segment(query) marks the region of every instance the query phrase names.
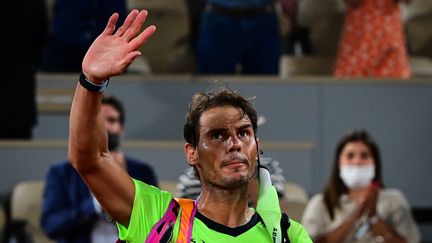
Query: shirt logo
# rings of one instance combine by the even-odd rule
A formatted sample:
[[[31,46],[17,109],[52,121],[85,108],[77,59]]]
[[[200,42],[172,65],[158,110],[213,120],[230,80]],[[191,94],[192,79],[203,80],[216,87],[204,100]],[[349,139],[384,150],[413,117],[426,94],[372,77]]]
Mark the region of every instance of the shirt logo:
[[[272,236],[273,238],[273,242],[276,242],[277,230],[276,228],[273,228],[273,232]]]

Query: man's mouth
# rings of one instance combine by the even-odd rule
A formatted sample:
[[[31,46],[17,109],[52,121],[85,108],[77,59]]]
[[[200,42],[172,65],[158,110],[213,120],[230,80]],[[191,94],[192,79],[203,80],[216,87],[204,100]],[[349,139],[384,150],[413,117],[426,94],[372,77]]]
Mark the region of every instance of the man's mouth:
[[[232,166],[236,167],[237,166],[247,165],[248,164],[246,159],[236,158],[231,158],[227,160],[224,160],[222,163],[222,167],[228,166],[232,167]]]

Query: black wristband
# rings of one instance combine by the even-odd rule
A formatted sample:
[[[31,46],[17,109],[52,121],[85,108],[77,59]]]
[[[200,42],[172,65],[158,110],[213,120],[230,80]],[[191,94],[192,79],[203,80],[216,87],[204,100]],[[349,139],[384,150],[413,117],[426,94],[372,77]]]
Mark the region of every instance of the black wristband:
[[[108,87],[109,79],[105,80],[102,84],[98,85],[99,84],[94,84],[92,81],[88,80],[84,73],[81,73],[79,78],[79,82],[81,86],[82,86],[86,89],[92,92],[101,92]]]

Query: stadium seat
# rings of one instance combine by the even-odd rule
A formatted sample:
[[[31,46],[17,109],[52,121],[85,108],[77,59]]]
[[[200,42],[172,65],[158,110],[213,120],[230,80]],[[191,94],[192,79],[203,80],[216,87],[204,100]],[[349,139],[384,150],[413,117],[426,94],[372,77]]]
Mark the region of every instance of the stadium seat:
[[[293,182],[286,182],[285,185],[286,200],[285,205],[281,205],[286,213],[287,213],[289,217],[297,221],[300,221],[305,208],[309,198],[304,188],[298,184]]]
[[[407,41],[410,48],[411,54],[414,56],[419,56],[432,58],[432,45],[431,47],[432,39],[432,14],[428,14],[426,15],[416,16],[408,20],[405,25]]]
[[[412,56],[410,59],[410,61],[412,72],[413,77],[432,77],[432,58],[416,56]]]
[[[299,57],[288,55],[283,55],[280,60],[280,71],[279,76],[282,78],[286,78],[294,76],[331,76],[332,72],[333,66],[335,59],[334,57],[318,56],[307,56]]]
[[[2,236],[2,233],[4,232],[2,232],[5,226],[6,218],[5,213],[3,207],[0,207],[0,236]]]
[[[178,182],[174,181],[163,180],[159,182],[159,187],[163,190],[170,192],[174,195],[176,193],[176,189],[177,183]]]
[[[41,228],[39,223],[41,211],[43,190],[44,186],[44,182],[41,180],[37,180],[33,181],[25,181],[21,182],[14,186],[11,197],[11,202],[10,206],[11,214],[11,219],[12,223],[22,222],[26,232],[32,239],[33,243],[46,243],[53,242],[46,237]]]
[[[187,13],[184,1],[158,0],[129,0],[129,8],[134,9],[145,9],[149,11],[149,15],[146,21],[146,26],[153,24],[157,26],[157,30],[154,35],[141,49],[143,56],[148,60],[152,73],[166,73],[168,70],[168,61],[170,57],[178,48],[178,41],[188,35]]]

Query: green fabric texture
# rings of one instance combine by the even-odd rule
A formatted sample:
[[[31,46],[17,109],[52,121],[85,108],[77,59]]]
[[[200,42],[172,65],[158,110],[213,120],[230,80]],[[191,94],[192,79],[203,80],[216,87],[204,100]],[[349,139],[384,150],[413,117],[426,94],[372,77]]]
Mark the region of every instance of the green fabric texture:
[[[128,228],[118,223],[119,235],[120,239],[127,242],[136,243],[143,243],[153,227],[164,215],[172,198],[172,194],[134,179],[135,189],[135,198],[130,221]],[[259,242],[273,242],[264,224],[260,222],[246,232],[236,237],[222,233],[209,228],[200,220],[195,217],[192,232],[192,240],[196,242]],[[312,242],[303,226],[291,219],[291,225],[289,229],[288,234],[291,242],[307,243]],[[179,228],[179,220],[181,216],[181,211],[175,224],[172,243],[177,239]]]
[[[271,184],[271,180],[270,175],[268,170],[260,167],[259,172],[259,189],[258,196],[257,207],[256,211],[258,212],[265,224],[270,236],[271,234],[274,242],[281,242],[282,237],[281,226],[281,213],[278,196],[275,187]]]

